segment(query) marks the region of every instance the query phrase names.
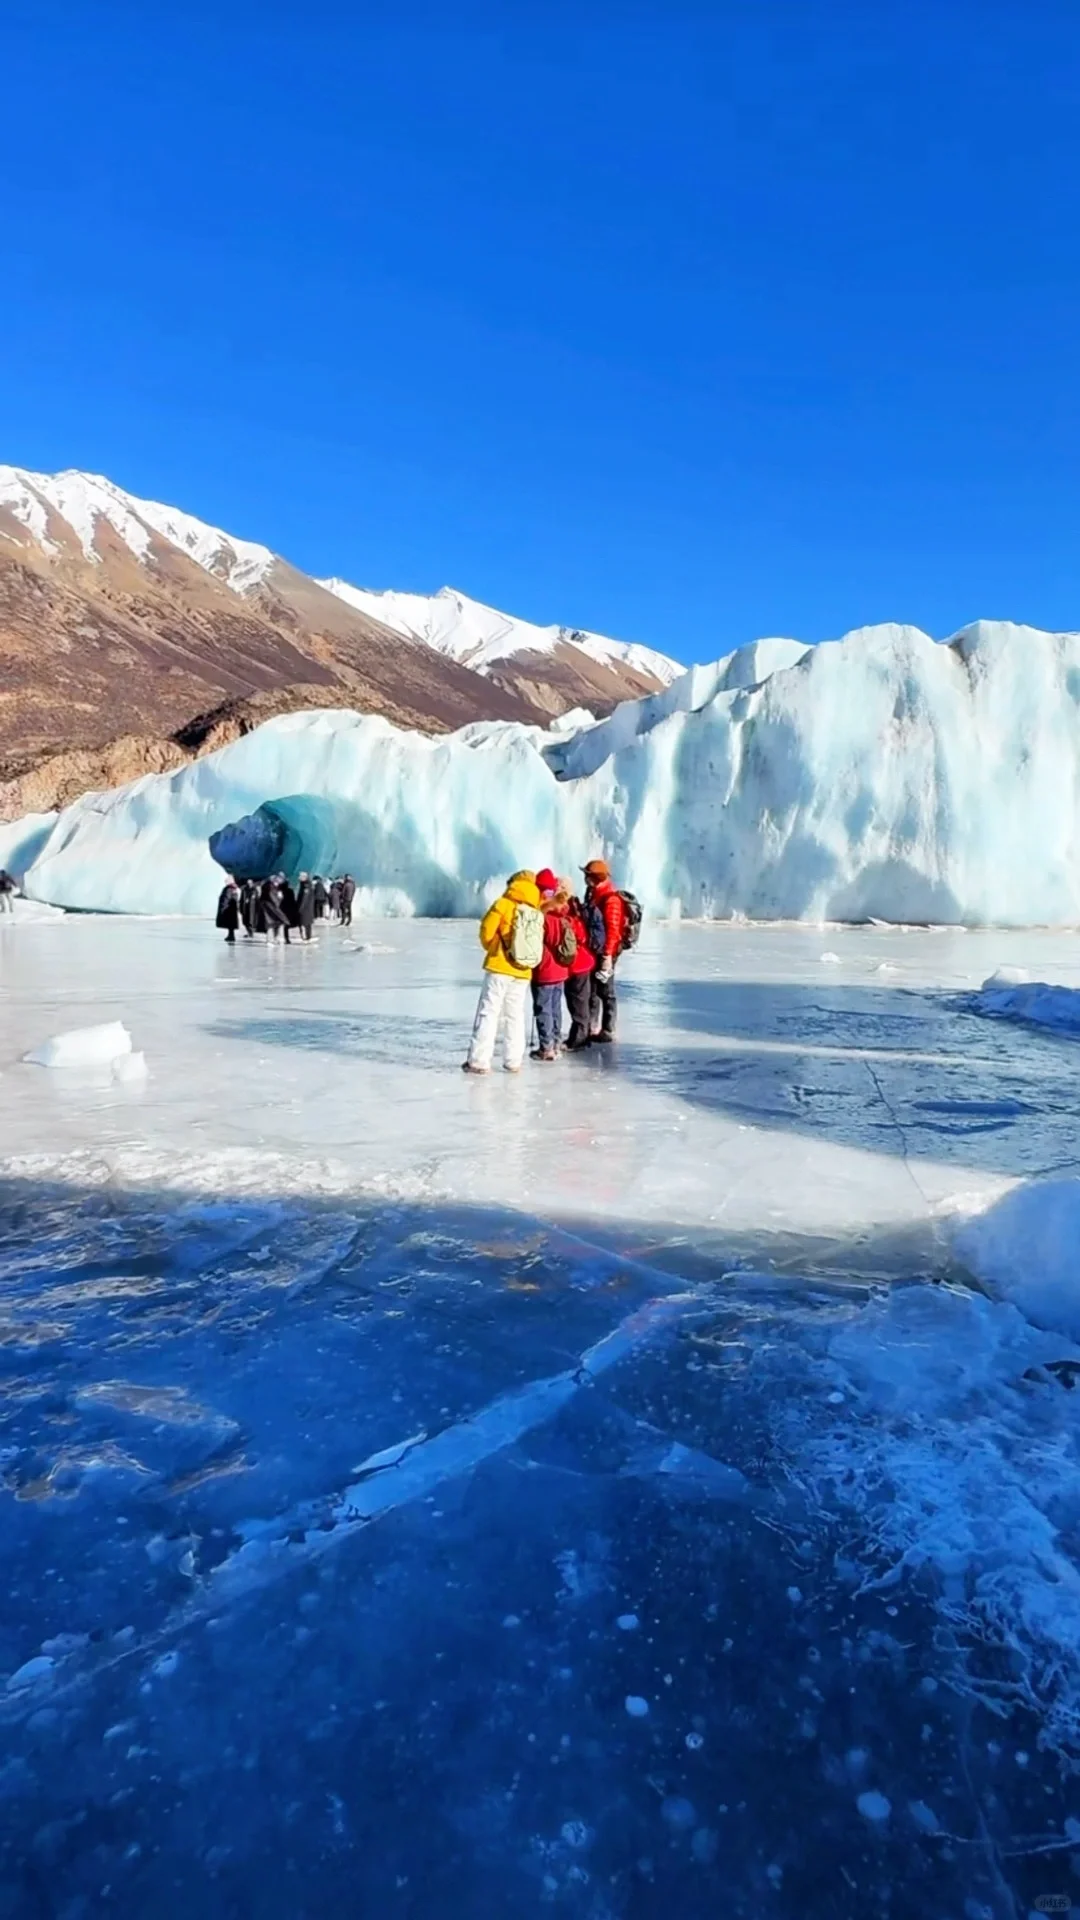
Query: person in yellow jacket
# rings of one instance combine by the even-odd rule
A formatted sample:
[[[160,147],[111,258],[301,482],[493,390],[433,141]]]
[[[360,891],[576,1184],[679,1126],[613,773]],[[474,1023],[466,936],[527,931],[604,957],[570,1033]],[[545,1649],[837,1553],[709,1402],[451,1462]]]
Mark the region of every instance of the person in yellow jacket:
[[[468,1073],[483,1074],[490,1071],[500,1028],[503,1032],[504,1069],[510,1072],[520,1072],[526,1048],[526,1017],[532,967],[523,963],[515,938],[515,921],[519,907],[537,916],[542,937],[543,916],[539,913],[541,896],[532,871],[519,871],[511,877],[503,894],[494,902],[480,923],[479,938],[485,950],[484,978],[477,1008],[469,1052],[463,1067]],[[510,948],[518,952],[516,960]]]

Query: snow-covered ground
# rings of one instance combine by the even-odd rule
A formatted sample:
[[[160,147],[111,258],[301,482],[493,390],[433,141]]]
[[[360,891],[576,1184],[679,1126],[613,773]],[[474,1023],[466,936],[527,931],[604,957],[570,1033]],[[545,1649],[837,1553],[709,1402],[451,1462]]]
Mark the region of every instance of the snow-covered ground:
[[[304,948],[227,947],[206,925],[77,918],[0,927],[0,1248],[6,1605],[0,1618],[0,1709],[6,1718],[0,1882],[10,1913],[257,1914],[696,1916],[1012,1916],[1077,1889],[1080,1826],[1067,1768],[1080,1758],[1080,1366],[1067,1291],[1069,1193],[1080,1175],[1075,1046],[1058,1035],[981,1015],[979,984],[1002,966],[1080,989],[1080,943],[1065,936],[651,926],[624,968],[619,1047],[479,1082],[458,1072],[479,978],[474,928],[451,922],[371,922]],[[147,1062],[145,1078],[27,1062],[55,1034],[119,1021]],[[1025,1285],[1039,1261],[1058,1275],[1048,1295]]]

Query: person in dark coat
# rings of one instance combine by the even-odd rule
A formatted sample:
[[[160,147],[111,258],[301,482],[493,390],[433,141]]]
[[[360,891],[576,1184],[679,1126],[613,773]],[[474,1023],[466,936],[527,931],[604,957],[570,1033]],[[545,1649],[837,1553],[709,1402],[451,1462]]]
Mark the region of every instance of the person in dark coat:
[[[240,915],[245,931],[245,938],[252,938],[257,930],[257,920],[259,896],[259,886],[255,880],[248,878],[240,886]]]
[[[312,878],[315,920],[321,921],[325,917],[329,902],[329,896],[325,881],[321,875],[316,874]]]
[[[13,899],[16,889],[16,884],[10,873],[5,869],[0,869],[0,913],[13,914]]]
[[[297,921],[303,941],[311,941],[315,912],[315,896],[312,881],[306,873],[300,873],[296,899]]]
[[[276,941],[283,933],[285,944],[290,944],[290,921],[281,897],[280,883],[276,877],[270,877],[263,884],[260,897],[260,915],[267,935]]]
[[[278,875],[278,881],[281,904],[286,914],[289,926],[294,929],[299,925],[296,893],[290,881],[283,875]]]
[[[342,878],[341,885],[341,923],[345,926],[352,926],[352,906],[356,891],[356,882],[347,872]]]
[[[237,928],[240,923],[240,891],[234,879],[230,878],[220,893],[217,908],[216,923],[217,929],[226,931],[226,944],[235,944]]]
[[[340,920],[341,909],[341,880],[335,877],[330,884],[328,898],[330,919],[335,922]]]

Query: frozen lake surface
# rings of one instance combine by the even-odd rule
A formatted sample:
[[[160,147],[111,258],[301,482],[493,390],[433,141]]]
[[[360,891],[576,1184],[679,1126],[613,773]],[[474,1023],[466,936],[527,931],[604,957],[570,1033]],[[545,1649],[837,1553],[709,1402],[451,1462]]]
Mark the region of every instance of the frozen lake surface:
[[[75,918],[0,927],[0,1462],[6,1597],[0,1618],[0,1916],[270,1917],[566,1915],[591,1920],[754,1915],[999,1920],[1080,1889],[1080,1485],[1073,1343],[982,1291],[957,1254],[955,1226],[1025,1178],[1080,1172],[1076,1044],[1066,1036],[979,1017],[973,992],[997,966],[1080,986],[1080,942],[1064,936],[655,926],[623,966],[620,1046],[475,1082],[458,1071],[480,979],[474,928],[450,922],[387,922],[329,932],[311,949],[228,948],[204,925]],[[148,1059],[145,1079],[25,1065],[21,1056],[64,1029],[117,1020]]]

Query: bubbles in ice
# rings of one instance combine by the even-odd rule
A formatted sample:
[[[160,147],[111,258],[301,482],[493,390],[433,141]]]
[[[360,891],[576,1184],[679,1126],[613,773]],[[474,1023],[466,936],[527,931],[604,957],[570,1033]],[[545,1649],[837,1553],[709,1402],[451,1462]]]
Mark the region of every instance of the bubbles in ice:
[[[634,1718],[645,1718],[649,1712],[649,1703],[644,1697],[633,1695],[627,1695],[624,1703],[627,1714]]]
[[[561,1837],[566,1845],[576,1850],[584,1850],[589,1844],[592,1836],[591,1831],[585,1822],[577,1819],[572,1819],[563,1823],[560,1831]]]
[[[933,1811],[924,1801],[910,1801],[908,1809],[911,1817],[916,1826],[924,1833],[930,1835],[940,1831],[940,1824],[937,1817]]]
[[[696,1814],[693,1804],[683,1796],[669,1795],[663,1800],[661,1808],[662,1817],[668,1825],[677,1831],[687,1830],[694,1826],[696,1821]]]
[[[883,1824],[889,1820],[891,1813],[891,1804],[888,1798],[878,1791],[870,1789],[860,1794],[856,1803],[858,1810],[865,1820],[873,1824]]]

